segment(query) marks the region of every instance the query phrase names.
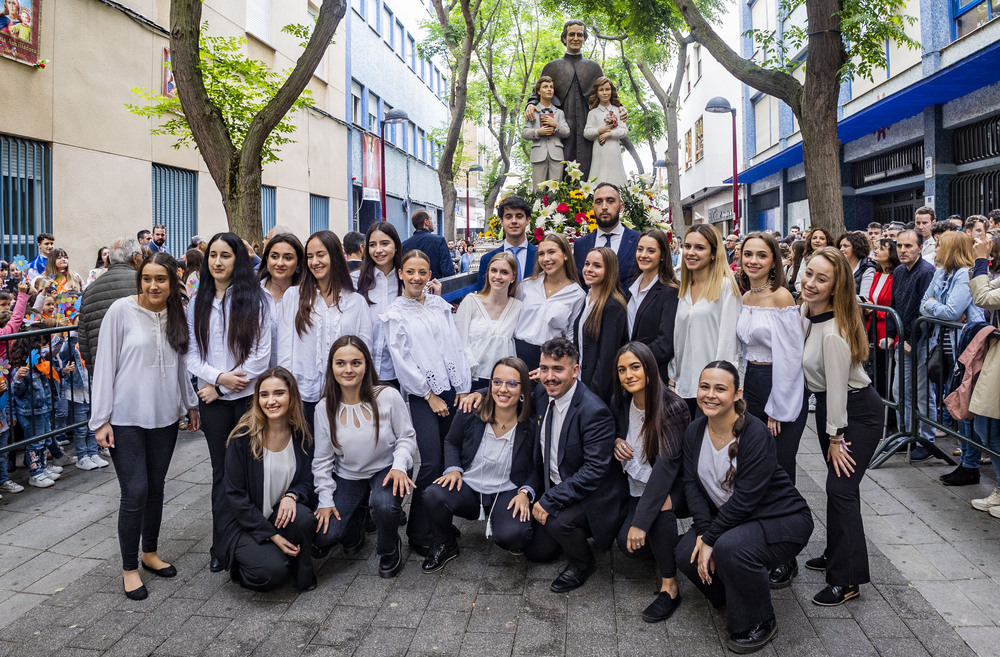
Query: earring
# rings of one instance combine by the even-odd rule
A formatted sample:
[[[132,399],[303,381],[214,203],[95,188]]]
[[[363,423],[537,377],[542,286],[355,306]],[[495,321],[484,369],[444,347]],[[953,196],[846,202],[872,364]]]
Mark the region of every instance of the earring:
[[[524,401],[524,396],[523,394],[519,396],[519,401],[522,402]]]

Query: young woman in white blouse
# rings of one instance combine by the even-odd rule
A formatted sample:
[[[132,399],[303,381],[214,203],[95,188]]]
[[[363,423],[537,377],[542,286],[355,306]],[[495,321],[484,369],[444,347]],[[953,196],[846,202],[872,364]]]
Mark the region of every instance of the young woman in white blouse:
[[[859,595],[859,586],[870,581],[868,557],[861,508],[859,486],[882,435],[885,408],[863,368],[870,351],[854,287],[853,275],[844,256],[835,248],[825,247],[816,251],[806,263],[802,281],[802,312],[805,335],[802,364],[807,388],[816,395],[815,421],[821,449],[827,460],[827,544],[823,555],[806,562],[807,568],[826,571],[827,587],[814,596],[813,603],[823,606],[835,606]]]
[[[283,304],[285,292],[291,287],[299,285],[305,261],[305,250],[298,238],[289,233],[282,233],[274,236],[268,241],[263,253],[259,276],[261,287],[267,292],[271,319],[271,342],[272,346],[271,361],[272,366],[277,363],[278,351],[278,336],[280,324],[291,321]]]
[[[668,386],[687,402],[693,418],[697,410],[696,397],[698,382],[701,372],[708,363],[717,360],[725,360],[738,367],[740,349],[736,329],[742,303],[738,287],[726,259],[723,241],[717,230],[711,224],[697,224],[688,231],[684,239],[678,302],[674,326],[674,357],[668,365]]]
[[[517,297],[522,303],[521,313],[514,333],[516,354],[532,371],[538,368],[541,345],[550,339],[560,336],[571,337],[575,320],[583,308],[586,295],[580,284],[569,241],[562,234],[552,232],[545,235],[538,245],[535,273],[522,281],[517,290]]]
[[[327,367],[324,398],[316,415],[316,445],[312,468],[315,487],[319,500],[315,515],[318,522],[315,542],[318,556],[324,556],[337,543],[342,543],[349,554],[363,548],[365,515],[363,503],[370,494],[371,515],[377,527],[376,553],[379,557],[379,575],[384,578],[393,578],[402,570],[403,564],[398,528],[401,501],[414,485],[407,473],[411,470],[416,443],[413,427],[402,396],[392,387],[379,384],[367,345],[355,336],[343,336],[333,343]]]
[[[443,442],[454,418],[450,408],[458,403],[470,390],[471,382],[470,367],[452,313],[451,305],[439,296],[425,293],[425,288],[431,277],[430,259],[423,251],[413,250],[403,255],[399,275],[404,284],[403,294],[394,301],[384,316],[388,324],[388,342],[397,376],[403,393],[407,395],[421,461],[412,498],[407,529],[410,547],[421,556],[427,557],[432,541],[430,524],[423,500],[423,493],[441,473]]]
[[[367,231],[362,266],[351,274],[357,292],[365,298],[369,308],[373,335],[371,351],[377,377],[382,384],[391,385],[398,390],[399,386],[388,347],[386,322],[381,318],[395,299],[402,293],[403,286],[397,272],[401,266],[402,252],[401,242],[397,231],[393,225],[387,222],[374,222]]]
[[[165,478],[177,438],[179,418],[187,414],[189,431],[198,431],[200,424],[198,402],[182,358],[190,347],[175,259],[165,253],[155,253],[145,259],[137,271],[139,294],[119,299],[111,305],[101,324],[101,348],[95,360],[89,428],[94,431],[99,445],[109,449],[121,489],[118,531],[123,567],[123,585],[126,596],[137,601],[149,595],[139,576],[139,545],[142,540],[142,566],[162,578],[175,576],[177,570],[158,556],[157,547],[163,503]]]
[[[314,411],[323,391],[323,375],[331,346],[336,339],[344,335],[356,335],[368,345],[372,344],[372,325],[367,303],[362,296],[356,293],[340,240],[332,231],[322,230],[311,235],[306,244],[306,270],[298,287],[286,291],[286,318],[279,327],[278,363],[291,371],[295,376],[302,394],[307,421],[312,428]]]
[[[472,370],[473,389],[486,388],[489,382],[487,375],[498,360],[515,355],[513,334],[519,318],[522,302],[515,297],[517,285],[517,261],[510,252],[502,252],[495,255],[488,264],[484,287],[481,292],[467,295],[461,302],[455,318]]]
[[[256,281],[252,264],[243,241],[234,233],[218,233],[209,241],[201,270],[199,292],[187,306],[187,315],[190,345],[186,357],[187,370],[198,378],[197,393],[200,400],[199,408],[212,466],[213,545],[210,554],[210,570],[217,573],[223,569],[221,510],[226,501],[223,482],[226,444],[229,434],[249,408],[256,379],[268,368],[271,352],[269,309],[265,294]]]
[[[297,590],[311,590],[317,586],[311,556],[316,523],[310,507],[313,489],[309,444],[311,440],[302,410],[302,403],[294,377],[286,368],[277,367],[264,372],[256,383],[251,407],[229,437],[226,455],[226,498],[223,555],[232,579],[245,588],[262,592],[274,589],[290,576]]]

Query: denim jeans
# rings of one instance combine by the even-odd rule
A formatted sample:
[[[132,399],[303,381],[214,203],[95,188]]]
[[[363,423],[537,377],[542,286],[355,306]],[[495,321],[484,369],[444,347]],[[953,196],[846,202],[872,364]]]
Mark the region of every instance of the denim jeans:
[[[45,413],[38,415],[23,415],[18,412],[18,422],[22,426],[26,440],[48,432],[51,428],[49,413]],[[31,441],[27,446],[25,456],[30,476],[41,474],[45,467],[44,452],[47,440]]]
[[[980,465],[980,459],[982,455],[982,450],[966,442],[960,442],[961,456],[961,466],[966,468],[975,469],[979,469]],[[973,434],[973,422],[969,420],[957,420],[957,431],[963,436],[967,438],[971,438]]]
[[[95,435],[86,424],[84,424],[74,429],[73,434],[76,456],[79,459],[85,456],[95,456],[98,452],[98,447]],[[71,402],[69,408],[73,423],[85,422],[89,420],[90,414],[90,405],[82,402]]]
[[[377,527],[376,553],[380,556],[392,554],[397,548],[399,515],[402,498],[393,495],[391,485],[383,487],[382,483],[392,466],[388,466],[368,479],[355,480],[345,479],[334,473],[336,488],[334,495],[334,504],[340,516],[340,520],[331,515],[327,531],[315,537],[314,544],[320,547],[330,547],[344,539],[349,527],[356,528],[358,522],[363,522],[365,518],[354,519],[355,524],[351,525],[352,517],[357,515],[366,495],[370,492],[369,504],[372,517]]]
[[[899,413],[899,425],[901,430],[909,433],[911,428],[910,417],[913,411],[912,406],[912,389],[914,374],[911,360],[914,354],[904,354],[905,363],[901,364],[897,355],[896,365],[897,375],[893,381],[893,397],[897,402],[901,401]],[[936,407],[935,387],[929,384],[927,372],[928,349],[927,340],[922,340],[912,347],[918,350],[916,358],[916,369],[917,401],[919,413],[927,417],[933,417]],[[918,431],[920,436],[933,444],[935,437],[934,426],[920,421]]]
[[[9,460],[7,454],[0,454],[0,484],[4,483],[9,480],[8,465]],[[7,446],[10,441],[11,431],[4,429],[6,430],[0,431],[0,448]]]
[[[1000,452],[1000,419],[978,416],[974,416],[973,425],[976,437],[980,443],[989,447],[994,451]],[[997,487],[1000,488],[1000,464],[994,462],[994,468],[997,480]],[[964,450],[963,452],[963,461],[964,459]]]

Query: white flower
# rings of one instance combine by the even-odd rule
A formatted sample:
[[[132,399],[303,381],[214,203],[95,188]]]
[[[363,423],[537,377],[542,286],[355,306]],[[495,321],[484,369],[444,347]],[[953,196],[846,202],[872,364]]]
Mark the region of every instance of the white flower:
[[[597,179],[592,178],[591,180],[581,183],[579,190],[587,196],[591,196],[595,191],[596,184],[595,181]]]
[[[649,209],[648,215],[650,220],[654,223],[660,223],[662,219],[662,212],[654,207]]]
[[[572,161],[563,161],[567,172],[581,172],[581,167],[579,163],[574,160]]]
[[[635,227],[633,223],[628,219],[624,217],[621,218],[621,223],[623,223],[627,228],[634,229]]]
[[[649,174],[643,173],[638,176],[638,179],[646,185],[650,185],[653,181],[653,177]]]
[[[560,213],[555,213],[553,216],[553,221],[557,223],[557,224],[561,224],[565,222],[566,221],[566,217],[564,214]]]
[[[642,191],[641,187],[637,184],[633,183],[628,188],[629,192],[634,195],[641,195]]]
[[[551,217],[555,212],[557,205],[555,202],[552,202],[542,208],[541,213],[542,217],[547,219]]]
[[[532,214],[538,214],[542,209],[542,204],[540,199],[536,199],[532,206]]]
[[[582,177],[582,171],[579,168],[575,169],[567,169],[566,174],[571,180],[576,181],[580,180]]]

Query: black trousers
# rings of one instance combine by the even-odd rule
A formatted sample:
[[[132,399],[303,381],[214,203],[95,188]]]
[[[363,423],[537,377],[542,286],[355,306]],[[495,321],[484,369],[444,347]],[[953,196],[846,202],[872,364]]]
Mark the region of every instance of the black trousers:
[[[588,537],[592,534],[586,513],[582,503],[576,503],[562,509],[557,516],[550,515],[544,525],[532,519],[532,535],[524,551],[529,560],[537,562],[549,562],[564,554],[571,566],[581,570],[589,567],[594,558],[588,542]]]
[[[244,413],[249,410],[252,400],[252,395],[234,400],[218,399],[209,404],[199,401],[199,412],[201,417],[202,429],[207,441],[212,470],[212,492],[213,540],[210,554],[223,561],[224,557],[221,553],[224,539],[221,515],[226,504],[224,480],[224,472],[226,445],[229,435]]]
[[[513,517],[513,510],[508,510],[507,506],[517,493],[516,489],[495,494],[480,494],[464,483],[460,491],[456,489],[451,490],[433,483],[424,494],[424,500],[430,519],[434,543],[438,545],[453,543],[452,519],[455,515],[472,520],[478,519],[481,509],[487,514],[492,531],[492,540],[502,549],[514,552],[523,552],[531,535],[532,527],[531,519],[524,521]]]
[[[717,609],[725,606],[727,613],[727,631],[732,634],[746,631],[774,616],[769,583],[769,571],[781,564],[787,563],[800,553],[807,542],[812,530],[812,521],[809,511],[782,519],[782,521],[802,524],[802,542],[767,543],[760,521],[750,521],[726,531],[715,543],[712,555],[715,565],[711,584],[704,584],[698,575],[697,561],[690,563],[691,555],[696,544],[697,532],[693,527],[680,540],[676,549],[676,560],[680,569]]]
[[[177,439],[178,422],[168,426],[154,429],[129,426],[113,426],[115,445],[110,451],[121,490],[121,497],[118,521],[118,533],[124,571],[138,570],[140,537],[143,552],[156,552],[162,517],[165,480]]]
[[[438,395],[448,406],[450,411],[447,417],[440,417],[431,410],[428,402],[421,397],[413,395],[408,395],[411,417],[415,432],[421,463],[415,479],[416,487],[412,494],[407,531],[408,539],[411,545],[431,545],[433,541],[431,525],[424,499],[425,493],[442,473],[443,467],[443,446],[444,438],[450,429],[456,411],[453,406],[455,395],[454,389],[450,389]]]
[[[826,582],[831,585],[858,585],[870,582],[870,575],[865,533],[861,511],[859,487],[872,457],[882,437],[884,425],[884,404],[875,389],[869,385],[864,390],[848,393],[848,425],[844,434],[846,442],[850,443],[850,454],[855,461],[854,472],[848,476],[837,476],[831,464],[827,462],[828,472],[826,482],[827,504],[827,543],[825,554],[827,559]],[[817,402],[815,416],[821,451],[825,458],[829,444],[829,437],[826,433],[827,403],[826,393],[815,393]]]
[[[629,552],[627,546],[627,537],[640,498],[630,496],[627,511],[626,519],[621,528],[616,539],[619,550],[628,557],[635,558],[645,558],[651,554],[655,560],[660,577],[666,579],[676,578],[677,569],[675,555],[675,550],[678,538],[677,518],[673,509],[660,511],[647,533],[645,545],[641,548],[633,552]]]
[[[539,367],[540,360],[541,346],[532,344],[520,339],[515,339],[515,352],[518,358],[525,362],[528,368],[529,372]]]
[[[276,544],[269,540],[259,543],[248,533],[242,532],[236,543],[231,571],[234,580],[246,588],[261,592],[274,589],[291,576],[296,587],[301,590],[306,589],[316,581],[313,570],[312,546],[316,525],[316,520],[311,510],[299,502],[296,509],[295,519],[285,527],[277,531],[280,535],[299,548],[299,554],[294,557],[287,556]],[[276,507],[269,518],[272,523],[277,519]]]
[[[808,416],[808,390],[804,390],[802,407],[798,416],[793,422],[782,422],[780,433],[774,437],[778,463],[791,478],[793,485],[796,481],[796,456]],[[747,363],[743,387],[748,413],[759,419],[766,424],[769,418],[764,410],[772,391],[773,371],[772,365],[764,365]]]

